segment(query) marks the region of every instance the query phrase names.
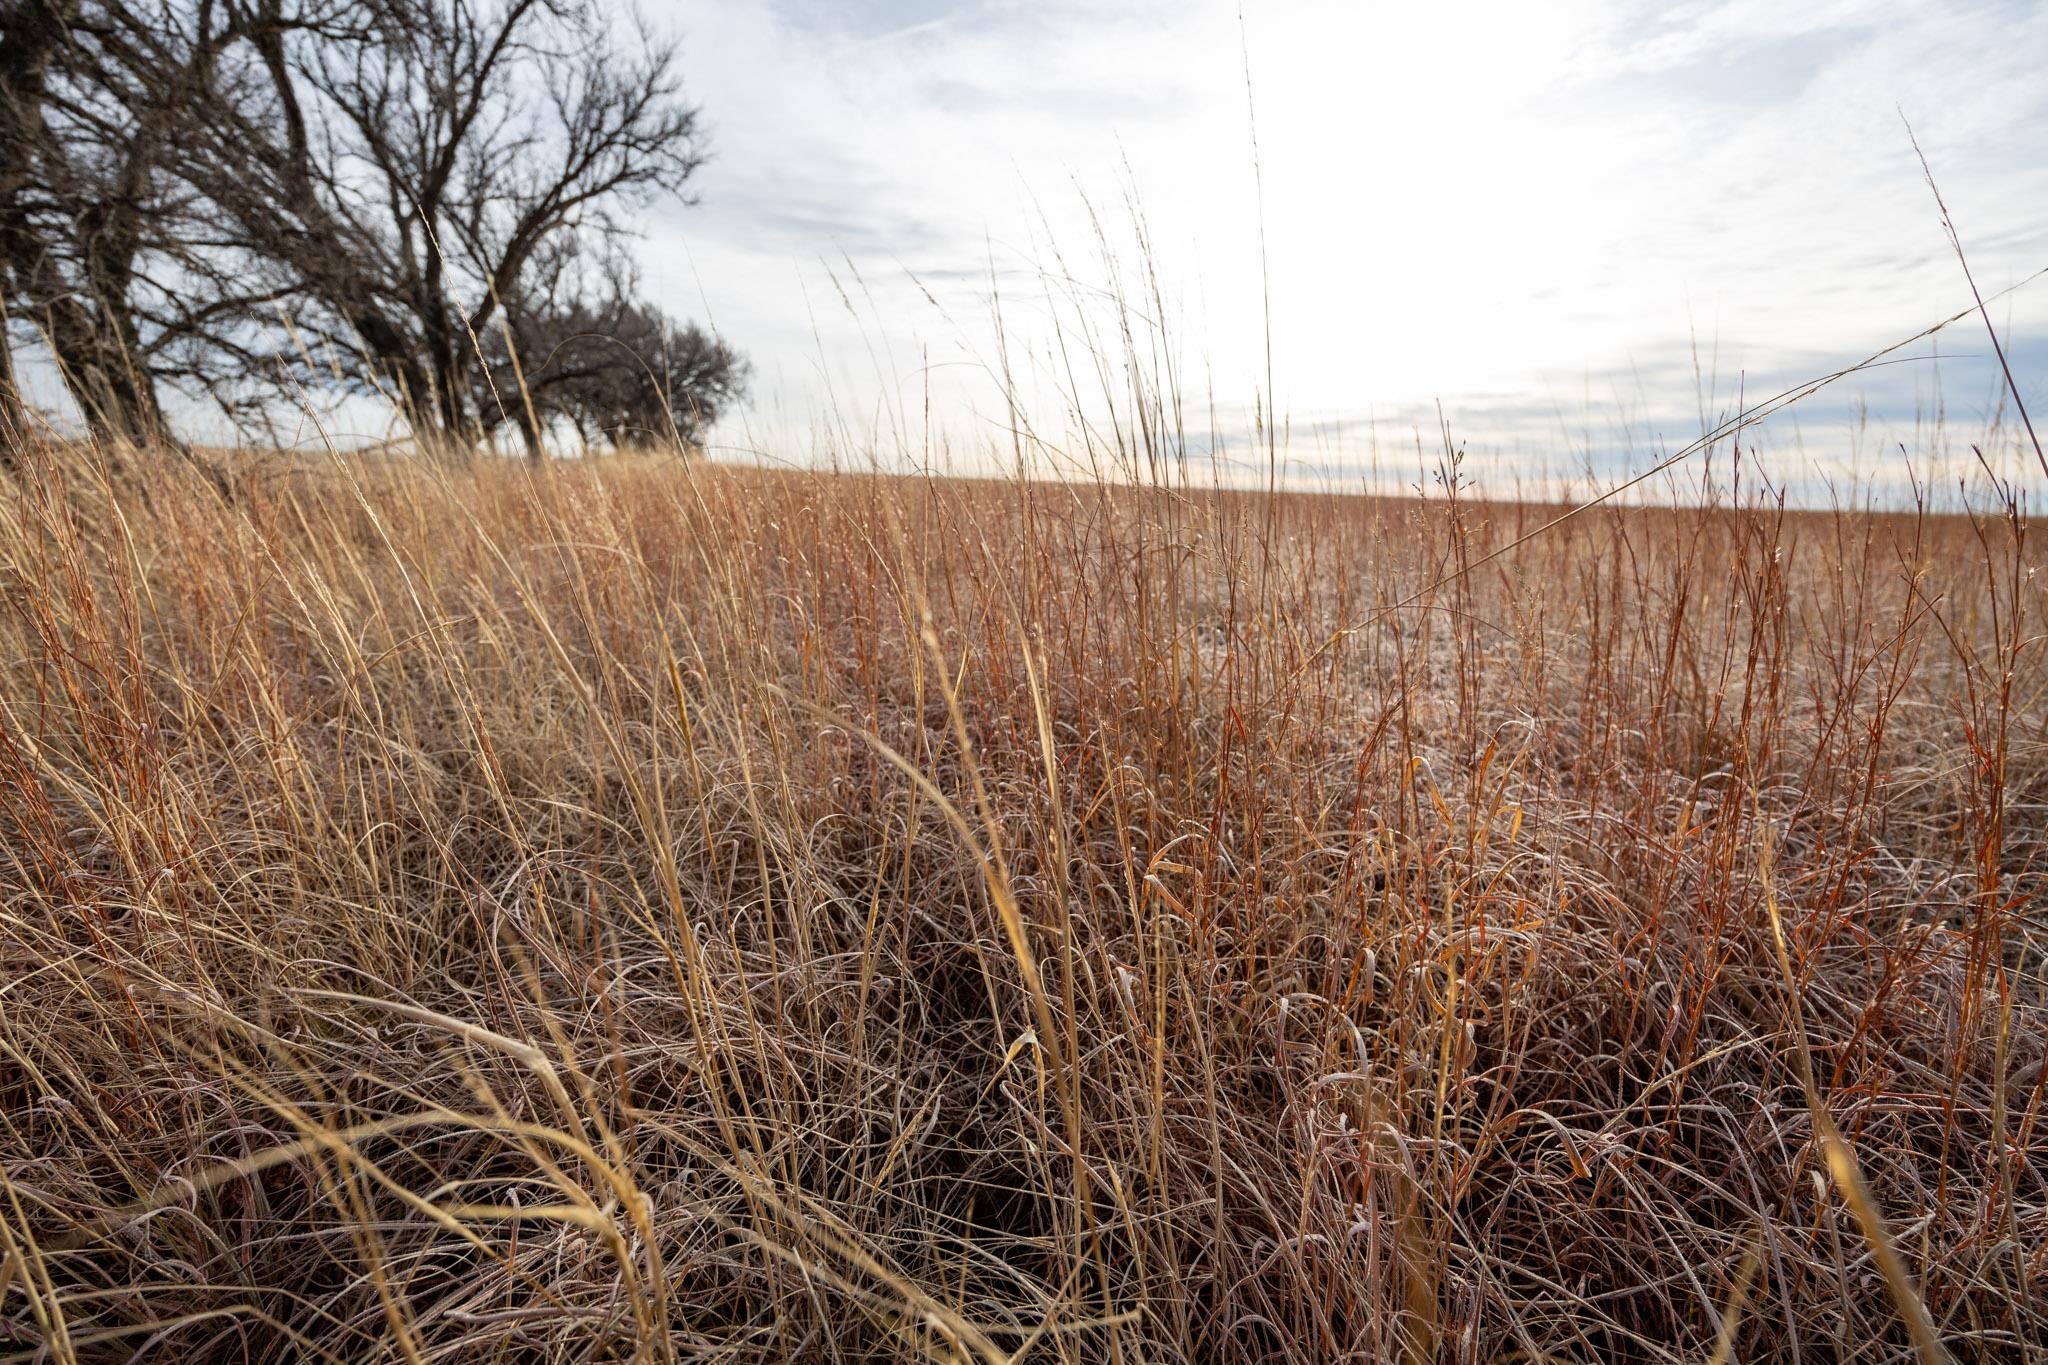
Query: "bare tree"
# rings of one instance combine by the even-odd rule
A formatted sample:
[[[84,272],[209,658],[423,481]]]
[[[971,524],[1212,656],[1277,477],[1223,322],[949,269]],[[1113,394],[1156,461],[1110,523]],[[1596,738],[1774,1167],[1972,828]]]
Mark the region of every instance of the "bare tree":
[[[625,214],[657,194],[679,192],[702,161],[696,111],[681,100],[675,47],[594,0],[370,0],[363,36],[352,41],[283,32],[263,51],[272,86],[268,102],[221,135],[236,139],[222,166],[247,157],[260,172],[213,188],[251,250],[305,300],[296,320],[327,363],[394,397],[421,443],[465,448],[501,415],[480,410],[474,382],[484,361],[482,340],[504,308],[527,310],[537,266],[566,241],[615,242],[630,232]]]
[[[39,151],[45,143],[44,106],[51,64],[64,43],[77,8],[76,0],[10,0],[0,8],[0,271],[6,272],[7,286],[0,296],[11,307],[19,297],[17,280],[33,274],[39,253],[33,206]],[[24,430],[24,412],[10,337],[0,330],[0,426],[12,433]]]
[[[603,294],[582,286],[508,307],[507,323],[484,342],[487,364],[473,399],[487,429],[510,424],[519,430],[530,455],[541,454],[546,431],[564,423],[587,445],[600,440],[615,448],[638,446],[693,447],[720,413],[744,396],[749,366],[730,345],[694,324],[682,324],[640,298],[631,278],[613,268]]]
[[[339,0],[305,0],[306,8],[254,7],[231,0],[158,0],[154,5],[102,0],[15,0],[0,9],[0,264],[14,339],[39,336],[81,412],[96,431],[145,444],[165,437],[158,381],[201,376],[221,356],[250,309],[282,296],[251,284],[219,248],[217,207],[203,191],[190,130],[216,104],[224,74],[266,29],[304,26],[320,5],[339,9]],[[14,420],[21,419],[11,344],[1,377]]]
[[[513,320],[605,315],[617,308],[564,292],[583,276],[555,264],[583,253],[609,257],[631,232],[630,213],[658,194],[679,193],[703,159],[696,111],[681,99],[675,45],[597,0],[0,0],[0,270],[17,340],[40,331],[81,409],[100,431],[145,441],[164,432],[155,386],[162,380],[209,393],[238,420],[260,412],[281,383],[335,385],[389,396],[424,447],[464,449],[507,416],[485,400],[493,374],[487,338]],[[0,353],[0,402],[18,404],[11,353]]]

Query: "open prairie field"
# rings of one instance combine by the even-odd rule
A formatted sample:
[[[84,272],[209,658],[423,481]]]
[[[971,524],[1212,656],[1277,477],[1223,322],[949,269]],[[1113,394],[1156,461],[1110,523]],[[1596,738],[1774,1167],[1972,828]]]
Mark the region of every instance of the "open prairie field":
[[[1417,499],[777,472],[625,457],[460,469],[346,457],[221,489],[175,464],[116,478],[90,449],[45,448],[0,481],[0,1347],[9,1361],[638,1361],[2029,1360],[2047,1340],[2048,594],[2041,537],[1989,487],[1972,515],[1791,512],[1759,497],[1679,509],[1597,507],[1572,517],[1439,486]]]

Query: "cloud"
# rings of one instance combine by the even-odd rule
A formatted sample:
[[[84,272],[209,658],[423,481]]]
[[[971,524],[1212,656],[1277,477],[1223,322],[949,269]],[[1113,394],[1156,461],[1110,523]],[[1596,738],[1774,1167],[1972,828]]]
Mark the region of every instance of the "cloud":
[[[2048,165],[2030,154],[2048,131],[2048,93],[2029,55],[2048,48],[2048,10],[2001,4],[1591,3],[1402,8],[1281,0],[1239,13],[1224,0],[1165,3],[722,2],[674,5],[694,97],[703,101],[719,154],[700,179],[701,205],[652,224],[650,275],[673,308],[713,318],[761,367],[764,402],[742,422],[741,444],[853,439],[885,446],[932,408],[961,444],[1007,447],[1005,402],[991,376],[1005,353],[1044,430],[1077,426],[1101,384],[1093,356],[1072,376],[1077,342],[1120,371],[1120,322],[1103,299],[1120,292],[1172,333],[1133,344],[1180,375],[1191,409],[1215,391],[1221,422],[1276,400],[1282,413],[1323,414],[1328,439],[1352,439],[1366,414],[1446,412],[1501,446],[1562,452],[1559,391],[1657,410],[1659,430],[1696,411],[1692,338],[1719,364],[1718,380],[1817,373],[1912,332],[1967,299],[1897,113],[1912,117],[1986,289],[2001,289],[2048,262]],[[1918,371],[1902,366],[1860,387],[1868,402],[1907,421],[1924,396]],[[2048,299],[2040,287],[1998,305],[2028,356],[2048,329]],[[1939,372],[1975,396],[1986,377],[1961,361]],[[1275,395],[1264,397],[1269,314]]]

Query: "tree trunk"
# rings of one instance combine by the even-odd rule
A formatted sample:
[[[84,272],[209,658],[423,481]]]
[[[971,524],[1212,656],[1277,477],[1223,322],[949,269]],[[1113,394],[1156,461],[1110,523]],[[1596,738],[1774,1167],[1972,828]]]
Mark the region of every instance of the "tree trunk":
[[[142,138],[127,156],[112,198],[84,209],[73,226],[91,298],[84,298],[53,263],[52,246],[29,216],[22,194],[36,178],[38,153],[49,154],[44,114],[50,64],[79,15],[78,0],[32,0],[0,10],[0,267],[5,267],[11,299],[24,301],[21,311],[44,326],[65,384],[94,434],[146,446],[158,443],[166,435],[152,380],[143,365],[138,331],[127,297],[138,247],[137,220],[151,167],[155,138]],[[0,373],[0,420],[25,421],[10,357]]]
[[[420,450],[438,452],[444,444],[441,416],[434,382],[407,335],[379,308],[371,307],[357,312],[351,320],[375,368],[395,390],[395,404]]]
[[[27,436],[29,428],[27,409],[19,391],[11,342],[4,332],[4,322],[0,322],[0,467],[11,467],[14,444]]]
[[[162,444],[166,434],[152,380],[141,368],[130,341],[123,341],[121,323],[89,308],[72,296],[53,303],[47,327],[50,344],[66,387],[94,436],[147,448]]]
[[[159,444],[168,438],[152,376],[145,366],[140,331],[131,298],[137,260],[142,252],[143,216],[149,209],[150,184],[166,128],[160,114],[138,127],[110,193],[78,216],[85,284],[97,311],[97,335],[93,338],[109,434],[145,447]]]
[[[462,355],[454,340],[445,309],[436,309],[427,316],[427,343],[432,385],[435,416],[443,438],[450,441],[473,444],[474,424],[470,421],[464,397]]]
[[[78,0],[32,0],[0,9],[0,273],[0,287],[6,288],[9,306],[19,297],[25,272],[42,254],[21,199],[33,175],[35,153],[43,131],[42,113],[49,63],[78,14]],[[0,330],[0,433],[11,442],[28,434],[28,412],[19,390],[11,340]]]
[[[537,463],[547,458],[542,435],[529,402],[521,394],[521,400],[512,415],[521,435],[527,458]]]

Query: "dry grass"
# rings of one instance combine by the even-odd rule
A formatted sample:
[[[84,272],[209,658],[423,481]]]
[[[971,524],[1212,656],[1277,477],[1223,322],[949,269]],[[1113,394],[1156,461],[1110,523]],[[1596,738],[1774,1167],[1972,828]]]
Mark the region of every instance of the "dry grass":
[[[764,473],[632,460],[454,474],[364,459],[219,492],[183,468],[119,488],[89,452],[43,450],[0,485],[0,1358],[72,1360],[1787,1360],[2022,1359],[2048,1337],[2043,1041],[2048,1034],[2048,694],[2040,549],[2019,518],[1599,509],[1460,575],[1547,514],[1519,505]]]

